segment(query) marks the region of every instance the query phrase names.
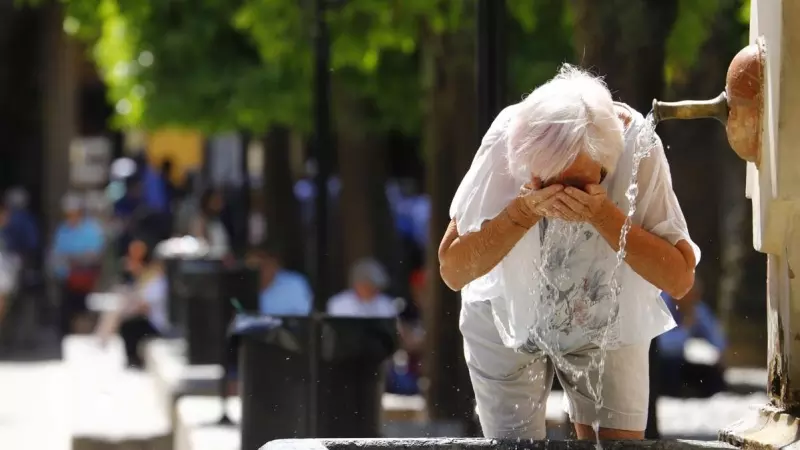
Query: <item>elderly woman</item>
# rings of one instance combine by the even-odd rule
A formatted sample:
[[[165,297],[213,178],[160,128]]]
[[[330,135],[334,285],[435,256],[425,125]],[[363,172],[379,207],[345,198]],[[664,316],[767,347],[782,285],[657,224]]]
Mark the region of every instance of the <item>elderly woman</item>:
[[[463,304],[460,325],[483,433],[490,437],[545,438],[545,404],[555,374],[565,390],[565,407],[580,439],[594,438],[596,424],[601,439],[642,439],[647,419],[648,395],[648,349],[652,338],[676,326],[659,295],[662,290],[679,299],[692,287],[699,251],[690,238],[673,187],[663,148],[649,123],[626,105],[614,102],[603,81],[566,64],[555,78],[535,90],[525,100],[502,111],[485,136],[479,150],[451,205],[451,222],[439,246],[440,274],[449,287],[462,292]],[[624,226],[629,215],[631,224],[623,251],[618,253]],[[629,190],[633,182],[639,190]]]

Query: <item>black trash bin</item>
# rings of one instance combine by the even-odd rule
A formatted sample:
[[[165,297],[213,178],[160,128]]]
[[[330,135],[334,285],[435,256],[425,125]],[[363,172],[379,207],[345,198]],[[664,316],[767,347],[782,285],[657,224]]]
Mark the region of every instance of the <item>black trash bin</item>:
[[[226,332],[233,314],[233,308],[224,291],[225,277],[224,267],[220,260],[210,259],[182,261],[180,265],[180,279],[186,283],[187,296],[184,300],[186,313],[185,334],[187,345],[187,357],[189,365],[223,364],[227,353]]]
[[[395,319],[337,318],[328,317],[321,321],[320,357],[318,383],[318,394],[317,437],[334,438],[379,437],[382,394],[385,387],[386,362],[397,350],[397,329]]]
[[[242,402],[241,442],[243,450],[257,449],[270,440],[286,438],[336,437],[377,437],[379,433],[379,422],[385,363],[397,348],[396,320],[392,319],[366,319],[322,317],[312,318],[289,317],[277,318],[264,316],[260,318],[242,319],[234,332],[240,336],[239,357],[240,395]],[[309,410],[316,404],[316,411]]]
[[[185,336],[187,323],[187,303],[189,298],[193,293],[191,276],[185,277],[187,273],[191,275],[192,271],[191,263],[188,272],[184,268],[184,263],[196,260],[204,260],[208,254],[208,246],[202,241],[189,236],[168,239],[159,243],[156,249],[157,255],[164,261],[168,285],[168,291],[167,314],[173,333],[179,336]]]
[[[186,285],[182,281],[180,277],[180,264],[182,260],[176,257],[166,257],[164,260],[168,286],[168,294],[167,309],[168,319],[175,334],[183,336],[185,332],[186,316],[185,306],[186,290]]]

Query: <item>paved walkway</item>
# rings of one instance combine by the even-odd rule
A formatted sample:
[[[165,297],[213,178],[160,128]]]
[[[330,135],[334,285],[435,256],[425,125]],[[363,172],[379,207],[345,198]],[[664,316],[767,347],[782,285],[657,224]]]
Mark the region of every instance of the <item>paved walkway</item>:
[[[0,419],[0,449],[26,449],[69,450],[70,446],[68,417],[66,413],[68,389],[66,385],[66,375],[59,361],[35,363],[0,363]]]

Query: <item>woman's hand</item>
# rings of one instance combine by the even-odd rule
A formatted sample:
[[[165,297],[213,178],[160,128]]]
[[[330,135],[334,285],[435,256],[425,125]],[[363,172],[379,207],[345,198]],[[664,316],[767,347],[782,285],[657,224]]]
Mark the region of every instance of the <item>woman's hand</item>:
[[[515,203],[511,204],[517,207],[509,210],[510,217],[515,224],[529,228],[534,224],[542,217],[559,217],[559,211],[555,208],[557,201],[557,195],[564,190],[564,186],[556,184],[543,188],[540,178],[533,178],[531,182],[524,185],[521,189],[520,196]]]
[[[589,223],[596,226],[600,225],[608,215],[609,207],[616,208],[614,204],[608,200],[606,191],[602,186],[594,184],[586,186],[584,191],[574,187],[568,187],[556,195],[556,201],[553,206],[560,217],[564,220]]]

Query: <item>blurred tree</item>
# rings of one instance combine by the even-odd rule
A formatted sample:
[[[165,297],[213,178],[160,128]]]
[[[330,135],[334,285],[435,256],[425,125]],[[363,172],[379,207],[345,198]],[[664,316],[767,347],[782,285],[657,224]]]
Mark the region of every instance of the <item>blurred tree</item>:
[[[418,129],[420,116],[418,76],[413,36],[398,26],[413,25],[402,20],[403,9],[394,9],[394,4],[360,0],[352,0],[330,9],[329,23],[332,40],[333,115],[342,188],[335,217],[333,231],[338,239],[332,239],[331,278],[334,288],[343,288],[345,268],[361,257],[376,257],[390,267],[395,266],[397,250],[391,209],[385,194],[387,174],[387,154],[382,139],[387,131],[413,132]],[[265,61],[279,66],[285,60],[300,58],[311,60],[310,35],[311,20],[302,20],[306,13],[302,2],[283,1],[246,0],[236,15],[236,24],[256,41]],[[292,27],[286,25],[286,17],[292,18]],[[310,87],[310,73],[307,79]]]
[[[678,168],[681,181],[675,188],[683,205],[693,234],[704,251],[703,262],[698,273],[706,279],[708,301],[716,306],[727,329],[737,329],[760,349],[759,340],[764,338],[763,332],[754,333],[747,328],[748,320],[740,321],[740,315],[763,317],[765,302],[752,302],[753,298],[763,298],[765,274],[764,257],[752,250],[752,233],[750,225],[750,206],[745,196],[745,164],[731,151],[723,128],[708,121],[677,123],[664,127],[665,135],[673,150],[669,154],[672,163]],[[748,42],[749,2],[740,0],[717,0],[717,12],[702,22],[707,38],[699,50],[696,62],[690,66],[681,80],[675,80],[670,87],[670,96],[678,99],[689,98],[709,98],[717,95],[724,87],[728,65],[736,53]],[[736,310],[736,299],[746,300],[740,304],[748,306],[746,310]],[[739,354],[747,353],[745,348],[739,347]],[[718,205],[708,209],[709,204]]]
[[[662,94],[665,83],[665,64],[667,56],[667,40],[678,16],[678,0],[611,0],[600,2],[589,0],[572,0],[576,57],[581,65],[592,69],[606,77],[608,85],[617,98],[640,111],[649,111],[652,99]]]

